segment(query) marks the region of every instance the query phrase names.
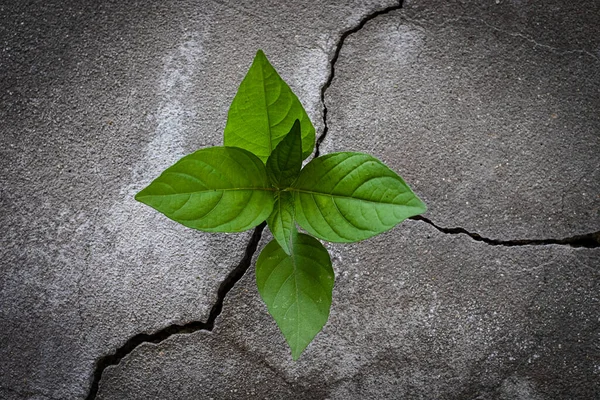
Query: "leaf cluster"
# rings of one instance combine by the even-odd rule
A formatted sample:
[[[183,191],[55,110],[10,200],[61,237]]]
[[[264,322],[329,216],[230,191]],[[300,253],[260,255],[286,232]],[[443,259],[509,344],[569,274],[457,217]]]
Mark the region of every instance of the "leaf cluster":
[[[426,206],[411,190],[403,179],[377,159],[367,154],[355,152],[338,152],[312,159],[302,169],[302,163],[314,150],[315,130],[299,100],[268,61],[263,52],[259,50],[230,107],[224,134],[224,146],[204,148],[182,158],[136,195],[137,200],[152,207],[173,220],[191,228],[212,232],[238,232],[248,230],[266,220],[274,238],[262,251],[257,260],[256,279],[259,292],[288,343],[295,361],[328,320],[332,299],[334,273],[328,252],[316,238],[332,242],[356,242],[389,230],[406,218],[425,212]],[[299,232],[298,225],[308,234]]]

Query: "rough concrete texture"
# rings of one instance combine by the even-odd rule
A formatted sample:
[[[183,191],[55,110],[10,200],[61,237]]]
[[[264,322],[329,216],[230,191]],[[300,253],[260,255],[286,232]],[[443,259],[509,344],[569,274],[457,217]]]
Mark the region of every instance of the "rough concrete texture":
[[[170,325],[206,320],[216,299],[217,288],[243,256],[250,234],[205,234],[184,228],[133,200],[133,195],[180,157],[201,147],[221,144],[228,106],[257,49],[262,47],[301,99],[318,128],[321,118],[320,91],[329,70],[328,59],[341,32],[358,23],[367,14],[389,5],[391,1],[351,1],[317,7],[307,3],[215,1],[194,2],[168,1],[135,2],[57,1],[3,2],[0,7],[0,123],[2,156],[0,177],[2,234],[0,288],[0,398],[83,399],[90,389],[95,363],[100,357],[111,354],[137,333],[151,333]]]
[[[132,200],[134,194],[174,161],[197,148],[221,144],[227,108],[257,48],[262,48],[303,102],[317,129],[324,131],[320,89],[325,85],[328,133],[320,151],[357,150],[373,153],[401,173],[430,207],[427,216],[440,226],[459,226],[495,239],[558,238],[600,230],[599,166],[600,46],[597,2],[549,2],[493,1],[482,3],[407,2],[402,10],[378,13],[393,1],[297,2],[174,1],[168,2],[50,1],[1,3],[0,8],[0,226],[0,399],[82,399],[99,382],[98,398],[375,398],[584,399],[600,397],[598,335],[599,249],[578,249],[567,246],[491,246],[462,235],[446,235],[421,221],[409,221],[385,235],[354,245],[329,245],[337,276],[330,321],[298,362],[291,362],[287,346],[259,298],[251,269],[227,296],[214,330],[172,336],[158,344],[145,343],[124,352],[129,339],[176,324],[207,321],[221,284],[243,257],[251,234],[206,234],[183,228]],[[128,354],[116,366],[95,369],[97,361],[117,350]],[[329,87],[330,60],[336,61],[333,79]]]
[[[336,276],[330,320],[298,361],[293,362],[284,340],[259,297],[252,272],[247,273],[226,298],[224,308],[213,331],[174,336],[158,345],[148,344],[141,346],[117,366],[107,369],[100,386],[99,399],[194,398],[228,399],[233,398],[379,399],[384,398],[421,399],[591,399],[599,396],[597,345],[600,273],[596,267],[600,249],[577,249],[566,246],[493,246],[473,241],[465,235],[444,235],[423,222],[408,221],[390,232],[356,245],[329,245]]]
[[[335,67],[335,78],[325,96],[330,130],[321,152],[348,150],[366,151],[379,157],[403,175],[429,206],[428,218],[444,227],[461,227],[484,236],[503,240],[560,238],[597,231],[600,226],[600,75],[600,1],[559,2],[502,1],[470,2],[409,1],[401,10],[389,13],[370,22],[357,34],[347,37]]]

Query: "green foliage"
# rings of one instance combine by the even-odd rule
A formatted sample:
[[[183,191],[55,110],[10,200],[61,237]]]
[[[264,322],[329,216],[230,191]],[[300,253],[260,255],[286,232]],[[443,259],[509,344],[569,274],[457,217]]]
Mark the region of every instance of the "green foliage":
[[[302,167],[302,154],[300,130],[300,125],[298,120],[296,120],[290,131],[286,136],[276,147],[268,159],[266,165],[267,169],[267,173],[273,185],[278,188],[287,188],[297,179]]]
[[[283,80],[269,62],[263,52],[259,50],[246,76],[243,80],[229,110],[227,122],[224,133],[224,145],[243,148],[253,153],[265,162],[275,147],[290,130],[295,120],[299,120],[302,128],[302,149],[303,159],[307,158],[313,151],[315,142],[315,130],[300,101]]]
[[[275,201],[272,213],[267,220],[268,226],[275,239],[283,249],[286,254],[291,255],[291,244],[292,235],[295,229],[294,208],[294,196],[292,192],[288,191],[277,191],[275,195]]]
[[[296,192],[295,199],[296,218],[300,226],[308,232],[321,239],[333,242],[354,242],[368,238],[388,230],[408,217],[423,213],[426,209],[424,203],[418,199],[402,179],[380,161],[369,155],[361,153],[341,152],[327,155],[314,159],[305,166],[292,188]]]
[[[301,137],[300,125],[297,119],[287,136],[280,142],[267,160],[267,173],[274,187],[279,189],[275,195],[275,202],[273,211],[267,220],[267,223],[273,235],[286,254],[291,255],[291,243],[292,234],[295,230],[294,215],[294,196],[292,192],[283,190],[290,187],[299,175],[302,166]]]
[[[328,318],[332,299],[332,293],[334,282],[334,273],[328,252],[319,241],[308,235],[299,233],[294,229],[291,242],[291,255],[286,253],[276,241],[271,241],[262,251],[257,261],[256,270],[256,280],[259,292],[288,343],[291,349],[293,359],[296,360],[325,324]]]
[[[175,164],[167,169],[147,187],[135,196],[136,200],[151,206],[168,217],[188,227],[211,232],[240,232],[258,225],[270,215],[274,202],[273,189],[268,178],[264,164],[253,154],[243,149],[232,147],[214,147],[199,150],[194,153],[184,157]]]
[[[307,232],[321,239],[333,242],[354,242],[369,238],[392,228],[405,219],[426,211],[426,206],[411,190],[403,179],[377,159],[367,154],[352,152],[333,153],[313,159],[302,169],[302,161],[313,152],[315,141],[315,130],[299,100],[259,50],[231,105],[224,134],[225,147],[213,147],[199,150],[181,159],[136,195],[136,199],[154,208],[168,217],[188,227],[211,232],[240,232],[251,228],[266,220],[274,238],[262,251],[257,260],[256,279],[259,292],[289,345],[293,359],[297,359],[327,321],[331,307],[334,274],[328,252],[319,241],[311,236],[297,231],[296,223]]]

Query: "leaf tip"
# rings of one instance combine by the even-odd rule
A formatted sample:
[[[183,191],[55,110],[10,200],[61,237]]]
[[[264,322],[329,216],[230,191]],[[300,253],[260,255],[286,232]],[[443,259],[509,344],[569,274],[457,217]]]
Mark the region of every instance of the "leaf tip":
[[[295,342],[297,343],[292,343],[288,341],[288,344],[290,348],[293,361],[297,361],[301,356],[304,352],[310,343],[303,343]]]
[[[419,198],[420,197],[415,196],[418,201],[419,202],[417,206],[419,209],[419,211],[417,215],[424,214],[427,210],[428,208],[425,202]]]
[[[255,56],[255,60],[259,59],[263,59],[266,60],[266,56],[262,49],[258,49],[256,54]]]
[[[146,190],[144,189],[142,190],[136,194],[135,193],[134,199],[139,202],[144,203],[145,203],[142,198],[143,198],[143,192]]]

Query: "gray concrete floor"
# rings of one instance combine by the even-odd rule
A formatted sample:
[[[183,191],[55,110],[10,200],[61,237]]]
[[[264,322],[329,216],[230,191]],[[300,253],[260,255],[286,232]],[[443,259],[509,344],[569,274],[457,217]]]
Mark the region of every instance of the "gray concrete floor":
[[[600,238],[600,2],[529,2],[500,0],[480,2],[390,1],[167,1],[127,2],[50,0],[0,3],[0,239],[0,399],[228,399],[232,398],[383,399],[600,399]],[[327,244],[337,274],[330,320],[298,362],[292,361],[286,344],[259,297],[254,280],[253,262],[271,235],[265,230],[235,234],[210,234],[186,229],[133,200],[133,195],[178,158],[197,149],[221,144],[228,106],[255,53],[261,47],[304,104],[321,138],[319,153],[347,150],[370,152],[400,173],[430,208],[424,219],[410,220],[380,236],[355,244]]]

